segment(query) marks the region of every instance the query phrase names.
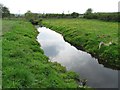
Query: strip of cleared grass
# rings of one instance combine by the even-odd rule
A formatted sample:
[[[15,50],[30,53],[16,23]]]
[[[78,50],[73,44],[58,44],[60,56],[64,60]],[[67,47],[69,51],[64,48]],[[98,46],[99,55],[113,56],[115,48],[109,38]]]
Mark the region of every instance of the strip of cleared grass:
[[[74,80],[79,76],[72,72],[68,72],[66,71],[65,67],[64,67],[57,63],[53,63],[48,61],[48,57],[45,56],[43,51],[44,50],[40,49],[40,46],[36,40],[36,37],[38,33],[36,29],[28,22],[23,21],[3,20],[3,30],[4,36],[3,34],[2,53],[3,53],[2,56],[2,83],[3,88],[26,88],[24,87],[31,88],[54,88],[77,88],[78,86],[77,82]]]
[[[67,41],[78,48],[79,49],[81,49],[87,52],[92,54],[95,57],[99,58],[99,63],[101,63],[106,67],[112,68],[115,69],[120,69],[120,60],[118,59],[119,55],[118,50],[118,23],[116,22],[105,22],[96,20],[78,19],[46,19],[44,20],[43,21],[43,25],[56,31],[62,34],[66,41]],[[103,43],[107,44],[111,42],[113,43],[108,46],[106,45],[101,45],[101,47],[99,50],[99,46],[100,42],[105,42]]]

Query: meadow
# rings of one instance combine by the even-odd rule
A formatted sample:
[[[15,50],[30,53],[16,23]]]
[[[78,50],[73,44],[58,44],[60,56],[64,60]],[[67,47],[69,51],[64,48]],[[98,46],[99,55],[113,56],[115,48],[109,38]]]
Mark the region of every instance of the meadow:
[[[0,17],[0,90],[2,87],[2,19]]]
[[[62,66],[58,63],[54,62],[54,63],[49,61],[49,58],[45,56],[43,51],[40,47],[40,46],[36,40],[37,35],[38,33],[35,27],[30,23],[23,20],[3,20],[3,26],[2,24],[3,29],[2,40],[2,87],[5,88],[78,88],[78,85],[76,80],[78,77],[79,76],[75,73],[71,71],[66,71],[66,68]]]
[[[118,50],[118,23],[116,22],[109,22],[97,20],[91,19],[83,19],[77,18],[75,19],[44,19],[43,21],[43,25],[63,35],[64,39],[68,42],[75,46],[77,48],[81,50],[85,51],[89,53],[94,57],[98,58],[99,63],[104,65],[106,67],[114,69],[120,69],[120,60],[118,59],[119,55]]]

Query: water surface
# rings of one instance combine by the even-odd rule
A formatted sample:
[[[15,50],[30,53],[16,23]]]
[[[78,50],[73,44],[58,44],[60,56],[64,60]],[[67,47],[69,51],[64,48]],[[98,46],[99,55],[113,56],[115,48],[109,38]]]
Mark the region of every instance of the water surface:
[[[79,74],[82,79],[86,78],[88,81],[87,80],[87,85],[92,86],[90,87],[101,88],[117,88],[118,86],[118,72],[117,70],[113,70],[108,68],[106,68],[101,64],[98,63],[97,59],[93,58],[90,54],[87,53],[77,49],[73,46],[72,46],[64,40],[61,34],[57,33],[56,32],[44,27],[40,27],[42,28],[38,28],[39,33],[40,32],[37,38],[38,42],[41,44],[41,48],[44,50],[46,57],[47,55],[50,59],[50,60],[54,62],[55,61],[59,63],[60,63],[68,69],[66,70],[71,70]]]

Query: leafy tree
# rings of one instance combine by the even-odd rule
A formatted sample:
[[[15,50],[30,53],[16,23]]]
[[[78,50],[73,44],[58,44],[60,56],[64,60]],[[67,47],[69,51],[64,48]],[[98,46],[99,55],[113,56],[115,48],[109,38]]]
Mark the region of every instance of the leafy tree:
[[[25,18],[30,21],[31,20],[33,19],[33,14],[29,9],[25,14]]]
[[[84,18],[90,19],[93,18],[92,10],[93,11],[91,8],[88,8],[85,13],[84,16]]]
[[[9,9],[5,6],[4,7],[1,3],[0,5],[0,12],[2,12],[2,16],[3,18],[6,17],[10,17],[10,13]]]
[[[74,18],[77,18],[79,15],[79,13],[74,12],[70,15]]]
[[[2,16],[2,9],[3,5],[1,3],[0,5],[0,19]]]
[[[0,5],[0,11],[2,11],[2,9],[3,5],[1,3]]]
[[[88,8],[85,13],[86,14],[92,14],[92,11],[94,11],[90,8]]]
[[[39,14],[35,13],[32,13],[29,9],[25,14],[25,18],[29,21],[34,25],[39,25],[37,24],[41,25],[42,21],[42,19],[41,19]]]

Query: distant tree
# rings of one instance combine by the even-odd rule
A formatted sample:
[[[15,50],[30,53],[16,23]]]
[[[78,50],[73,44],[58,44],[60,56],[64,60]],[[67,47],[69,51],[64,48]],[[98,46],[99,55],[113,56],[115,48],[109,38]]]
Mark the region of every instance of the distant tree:
[[[3,5],[1,3],[0,5],[0,19],[2,16],[2,9]]]
[[[92,10],[93,11],[91,8],[88,8],[85,13],[84,16],[84,18],[90,19],[93,18]]]
[[[32,13],[29,9],[25,14],[25,18],[29,21],[34,25],[39,25],[37,24],[41,25],[42,21],[43,20],[39,17],[41,17],[39,14],[35,13]],[[43,17],[45,16],[42,16],[42,18]]]
[[[74,18],[77,18],[79,15],[79,13],[74,12],[70,15]]]
[[[30,21],[31,20],[33,19],[33,14],[29,9],[25,14],[25,18]]]
[[[1,3],[0,5],[0,12],[2,12],[2,16],[3,18],[6,17],[10,17],[10,13],[9,9],[5,6],[4,7]]]
[[[1,3],[0,5],[0,11],[2,11],[2,9],[3,5]]]
[[[15,18],[15,14],[10,14],[10,18]]]
[[[92,14],[92,11],[94,11],[90,8],[88,8],[85,13],[86,14]]]

